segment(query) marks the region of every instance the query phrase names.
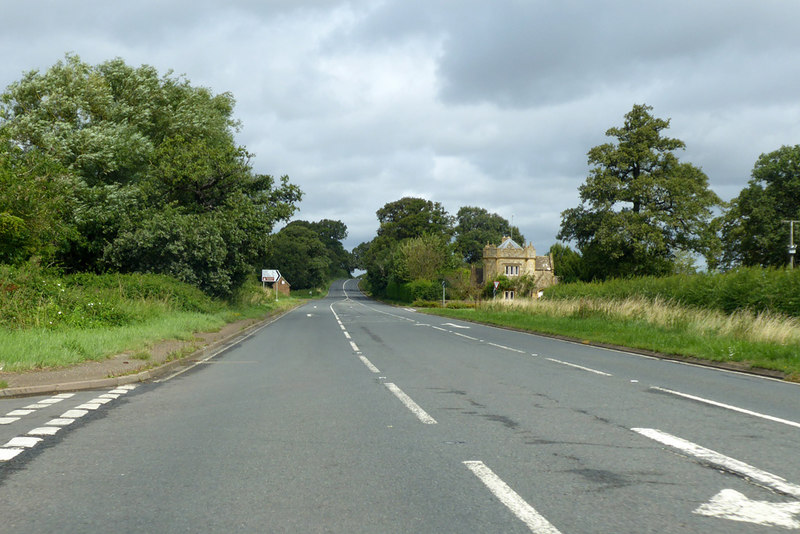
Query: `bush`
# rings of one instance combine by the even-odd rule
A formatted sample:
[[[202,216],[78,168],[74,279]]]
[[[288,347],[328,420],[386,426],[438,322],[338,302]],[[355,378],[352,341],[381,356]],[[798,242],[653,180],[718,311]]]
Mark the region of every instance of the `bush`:
[[[560,284],[545,290],[545,297],[554,299],[587,297],[619,300],[634,297],[669,300],[699,308],[714,309],[729,313],[741,310],[749,310],[757,313],[766,311],[792,316],[800,316],[800,270],[750,267],[723,273],[685,274],[662,277],[645,277],[630,279],[613,279],[602,282]]]

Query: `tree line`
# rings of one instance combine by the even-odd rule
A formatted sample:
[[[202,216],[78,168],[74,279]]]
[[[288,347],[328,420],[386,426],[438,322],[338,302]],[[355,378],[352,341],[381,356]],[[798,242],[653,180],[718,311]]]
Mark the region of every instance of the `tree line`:
[[[563,212],[558,240],[548,251],[554,258],[554,271],[562,282],[603,280],[622,277],[655,276],[694,272],[701,257],[709,270],[729,270],[739,266],[781,267],[787,264],[790,227],[787,221],[800,219],[800,145],[786,146],[757,158],[748,186],[732,201],[725,203],[709,188],[708,177],[698,166],[679,160],[677,152],[685,147],[684,141],[664,135],[671,121],[653,116],[651,106],[635,104],[622,125],[605,131],[612,140],[588,150],[589,175],[579,189],[581,205]],[[417,198],[403,198],[378,209],[379,231],[372,241],[359,245],[353,252],[359,267],[366,269],[371,291],[392,297],[435,298],[442,291],[434,281],[449,280],[455,288],[464,288],[469,264],[480,263],[485,243],[498,244],[502,236],[509,235],[524,246],[524,237],[502,217],[477,207],[462,207],[455,218],[450,216],[439,203]],[[530,290],[530,280],[501,280],[504,289]]]
[[[227,297],[268,263],[280,264],[283,243],[291,232],[302,234],[296,241],[307,245],[314,275],[298,272],[294,288],[318,284],[321,276],[339,275],[349,269],[340,241],[347,233],[341,221],[298,222],[273,235],[274,227],[291,219],[304,193],[285,176],[278,178],[252,171],[251,154],[233,138],[240,125],[233,115],[235,100],[230,93],[215,94],[169,72],[162,76],[151,66],[133,67],[118,58],[93,67],[71,54],[44,72],[30,71],[0,94],[0,263],[11,264],[32,261],[68,272],[138,272],[167,274],[197,286],[212,296]]]

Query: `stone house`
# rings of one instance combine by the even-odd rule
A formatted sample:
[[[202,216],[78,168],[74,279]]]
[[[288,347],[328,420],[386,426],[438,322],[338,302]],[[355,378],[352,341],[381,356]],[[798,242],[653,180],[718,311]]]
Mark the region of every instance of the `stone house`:
[[[501,244],[497,246],[488,243],[483,249],[483,281],[495,280],[499,275],[504,275],[511,280],[527,275],[534,279],[534,288],[529,296],[536,296],[539,290],[557,284],[557,279],[553,270],[553,255],[537,256],[534,246],[529,243],[526,247],[522,247],[509,237],[503,237]],[[510,299],[515,298],[515,291],[504,291],[503,298]]]

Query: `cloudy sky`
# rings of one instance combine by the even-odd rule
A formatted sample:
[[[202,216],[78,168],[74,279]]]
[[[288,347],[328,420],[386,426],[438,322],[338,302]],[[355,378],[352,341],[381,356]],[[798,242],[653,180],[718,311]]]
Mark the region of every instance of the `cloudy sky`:
[[[274,175],[287,175],[306,192],[297,219],[340,219],[349,227],[348,249],[375,236],[377,208],[407,195],[441,202],[452,215],[462,206],[480,206],[512,220],[542,253],[556,240],[562,210],[579,205],[577,189],[587,175],[586,151],[607,140],[604,131],[620,124],[635,102],[651,105],[656,116],[671,119],[670,135],[687,143],[679,157],[704,169],[713,188],[725,201],[735,197],[747,182],[757,156],[800,141],[800,2],[787,0],[557,1],[531,0],[225,0],[139,0],[127,3],[104,0],[0,0],[0,53],[0,90],[32,69],[45,70],[71,51],[93,65],[119,56],[131,65],[150,64],[164,74],[168,69],[216,92],[232,92],[237,101],[236,114],[243,125],[237,140],[255,154],[255,170]]]

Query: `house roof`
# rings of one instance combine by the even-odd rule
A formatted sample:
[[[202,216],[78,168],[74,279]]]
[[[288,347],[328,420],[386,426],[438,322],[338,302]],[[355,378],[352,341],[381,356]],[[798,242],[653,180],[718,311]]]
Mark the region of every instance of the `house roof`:
[[[502,243],[496,248],[501,249],[522,249],[522,247],[509,237],[504,237]]]

